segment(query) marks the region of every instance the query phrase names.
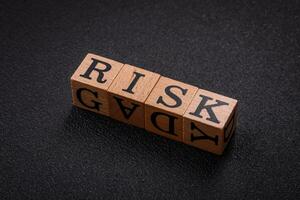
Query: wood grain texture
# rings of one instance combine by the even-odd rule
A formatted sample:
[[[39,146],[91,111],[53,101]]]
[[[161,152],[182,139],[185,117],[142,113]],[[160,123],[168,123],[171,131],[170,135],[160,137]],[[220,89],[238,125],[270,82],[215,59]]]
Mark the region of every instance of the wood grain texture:
[[[111,110],[110,117],[126,123],[134,125],[141,128],[144,128],[144,124],[145,118],[144,119],[145,112],[145,108],[144,103],[160,77],[160,75],[156,73],[145,70],[131,65],[125,64],[120,72],[111,85],[108,90],[109,96],[109,102]]]
[[[145,129],[149,131],[163,136],[177,141],[183,141],[183,115],[189,104],[192,100],[198,88],[166,77],[161,77],[160,79],[145,102]]]
[[[222,154],[226,146],[233,134],[235,129],[236,124],[236,120],[237,100],[230,98],[208,91],[201,89],[199,89],[185,113],[183,118],[184,124],[184,143],[188,144],[207,151],[217,154]]]
[[[110,109],[109,110],[108,94],[107,90],[123,66],[124,64],[107,58],[92,54],[87,54],[87,55],[74,73],[71,78],[72,98],[73,104],[79,107],[95,112],[108,116]]]

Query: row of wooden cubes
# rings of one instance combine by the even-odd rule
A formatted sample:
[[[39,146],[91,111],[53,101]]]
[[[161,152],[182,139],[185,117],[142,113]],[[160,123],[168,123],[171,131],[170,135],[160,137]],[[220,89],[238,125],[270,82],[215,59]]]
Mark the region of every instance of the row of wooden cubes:
[[[119,62],[93,54],[88,54],[82,62],[71,78],[72,95],[73,105],[89,110],[147,130],[165,137],[217,154],[221,155],[234,132],[236,124],[236,120],[237,100],[204,90],[188,84],[162,76],[159,74],[137,67]]]

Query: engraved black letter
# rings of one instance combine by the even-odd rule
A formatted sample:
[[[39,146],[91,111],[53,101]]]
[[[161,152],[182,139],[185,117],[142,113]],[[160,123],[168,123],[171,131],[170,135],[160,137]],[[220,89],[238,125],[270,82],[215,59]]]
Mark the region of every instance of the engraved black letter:
[[[134,92],[132,90],[136,84],[139,78],[141,77],[145,77],[145,75],[137,72],[134,72],[135,77],[134,78],[131,83],[127,89],[123,89],[121,90],[129,93],[134,94]]]
[[[133,107],[131,108],[125,107],[122,103],[123,99],[119,98],[114,96],[113,98],[116,100],[123,114],[126,119],[129,119],[130,117],[133,113],[138,106],[139,108],[139,105],[132,103]]]
[[[154,126],[161,131],[177,136],[175,133],[175,119],[177,119],[177,117],[172,116],[165,113],[159,112],[153,112],[151,116],[151,121]],[[158,127],[157,121],[157,117],[161,115],[167,117],[169,122],[169,126],[167,130],[162,129],[159,125]]]
[[[93,61],[85,73],[80,75],[82,77],[89,79],[91,79],[90,75],[92,71],[97,71],[99,74],[97,78],[97,82],[101,83],[105,83],[106,81],[107,80],[103,80],[104,72],[106,72],[110,70],[112,66],[110,64],[103,61],[98,60],[93,58],[91,58]],[[101,63],[105,65],[105,68],[104,69],[100,69],[96,68],[96,65],[99,63]]]
[[[206,134],[197,127],[196,126],[192,121],[191,124],[191,130],[197,129],[195,130],[197,130],[202,134],[204,135],[198,136],[194,136],[192,132],[191,137],[191,142],[195,141],[196,140],[204,140],[206,139],[211,140],[215,142],[215,145],[218,145],[218,136],[216,135],[215,137],[211,137]]]
[[[218,100],[216,100],[217,104],[205,105],[206,104],[208,100],[213,100],[212,98],[202,95],[198,95],[203,98],[202,99],[195,112],[194,113],[190,112],[189,114],[193,115],[197,117],[202,118],[202,116],[200,114],[203,109],[207,109],[206,110],[210,117],[205,119],[215,123],[220,123],[217,118],[215,114],[212,109],[214,107],[225,105],[229,105],[228,103]]]
[[[95,109],[99,111],[100,108],[98,107],[103,104],[101,103],[93,100],[90,102],[92,102],[95,104],[91,106],[87,105],[84,101],[83,103],[82,97],[82,93],[83,91],[87,91],[92,94],[97,98],[98,98],[98,93],[96,92],[94,92],[86,88],[81,88],[77,90],[76,94],[78,99],[80,103],[86,107],[91,109]]]
[[[182,103],[182,101],[178,96],[171,92],[171,88],[175,88],[180,89],[183,95],[185,95],[186,94],[188,90],[175,85],[170,85],[165,88],[165,93],[170,97],[175,100],[175,104],[173,105],[169,105],[163,101],[163,97],[161,95],[158,99],[156,103],[159,104],[161,103],[162,104],[167,107],[174,108],[179,107]]]

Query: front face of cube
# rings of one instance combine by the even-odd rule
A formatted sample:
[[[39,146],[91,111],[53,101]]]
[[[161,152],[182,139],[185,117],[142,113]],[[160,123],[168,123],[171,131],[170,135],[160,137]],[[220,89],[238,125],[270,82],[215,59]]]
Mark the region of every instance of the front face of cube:
[[[144,104],[115,94],[109,93],[109,99],[110,113],[110,117],[119,121],[136,126],[140,128],[144,128]]]
[[[177,81],[165,77],[161,77],[160,79],[147,99],[145,105],[145,129],[149,131],[176,141],[183,141],[183,115],[189,104],[193,98],[197,90],[197,88],[193,86]]]
[[[198,91],[184,115],[184,143],[217,154],[222,154],[226,145],[229,141],[233,134],[235,128],[236,120],[236,115],[237,101],[233,99],[211,92],[205,90],[199,89]]]
[[[183,123],[183,119],[181,115],[178,115],[174,113],[167,112],[164,110],[153,106],[147,105],[145,105],[145,129],[151,133],[155,133],[164,137],[181,142],[183,141],[182,127]]]
[[[224,150],[223,137],[223,130],[210,126],[207,125],[198,121],[187,118],[184,118],[184,138],[183,142],[187,144],[212,153],[220,155],[222,154]]]
[[[107,90],[123,66],[123,64],[103,57],[91,54],[88,54],[74,73],[71,78],[72,96],[72,100],[73,104],[79,107],[108,116],[109,116],[109,111],[108,94]]]
[[[153,88],[159,79],[160,75],[156,73],[145,70],[131,65],[125,64],[124,66],[108,90],[109,94],[109,100],[111,112],[110,113],[110,117],[123,122],[142,128],[144,128],[145,116],[145,108],[144,103],[151,92]]]
[[[73,80],[72,81],[72,103],[78,107],[107,116],[109,115],[109,105],[107,100],[108,98],[108,94],[106,90],[100,89],[87,84],[84,84],[80,82]]]

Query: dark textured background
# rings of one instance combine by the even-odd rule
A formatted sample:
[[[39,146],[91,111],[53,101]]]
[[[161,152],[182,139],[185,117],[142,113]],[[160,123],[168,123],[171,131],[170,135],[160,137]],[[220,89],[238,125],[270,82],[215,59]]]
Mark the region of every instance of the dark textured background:
[[[300,194],[299,179],[300,87],[300,16],[299,1],[266,2],[252,1],[247,3],[227,1],[220,2],[212,1],[163,1],[140,2],[106,1],[65,2],[23,1],[0,1],[1,38],[0,97],[0,199],[61,199],[65,198],[86,199],[106,198],[131,199],[287,199],[296,199]],[[69,79],[88,51],[117,60],[139,66],[188,83],[235,98],[239,100],[239,124],[234,138],[223,156],[216,156],[176,142],[165,139],[142,130],[71,106],[70,83]]]

